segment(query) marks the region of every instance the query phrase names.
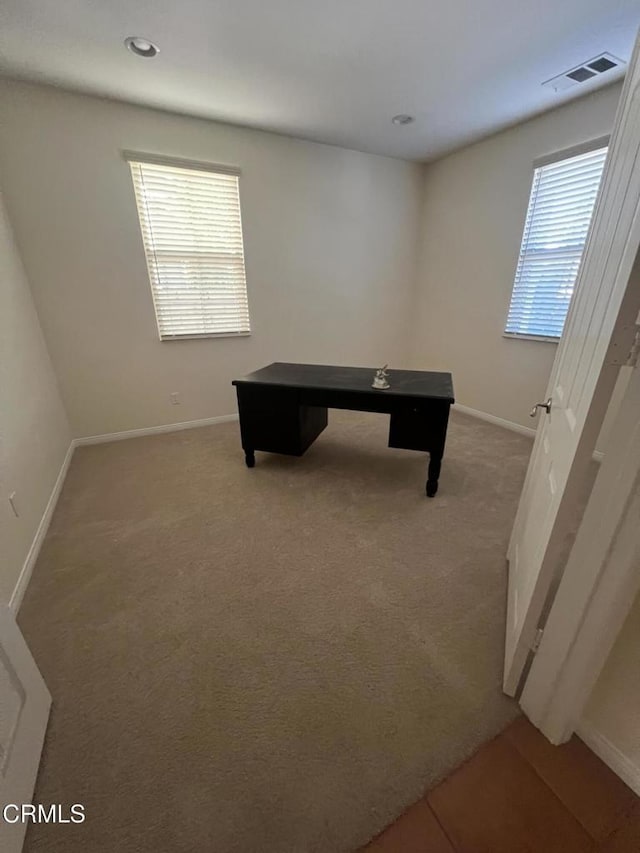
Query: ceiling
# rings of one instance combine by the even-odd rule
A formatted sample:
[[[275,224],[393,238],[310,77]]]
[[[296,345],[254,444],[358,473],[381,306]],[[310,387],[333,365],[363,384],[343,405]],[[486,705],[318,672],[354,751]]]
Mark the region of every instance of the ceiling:
[[[541,87],[542,82],[605,51],[627,61],[640,20],[639,0],[332,0],[67,0],[0,0],[0,71],[12,76],[52,83],[71,89],[397,157],[426,160],[610,82],[620,72],[610,72],[560,94]],[[151,60],[127,52],[122,41],[131,34],[154,40],[162,52]],[[397,113],[413,114],[416,123],[398,128],[390,120]]]

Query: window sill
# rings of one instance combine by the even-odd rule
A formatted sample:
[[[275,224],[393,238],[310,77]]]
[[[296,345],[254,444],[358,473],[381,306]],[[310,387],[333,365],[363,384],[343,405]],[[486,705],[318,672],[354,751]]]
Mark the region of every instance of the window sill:
[[[213,333],[191,334],[168,336],[160,337],[160,343],[188,340],[210,339],[221,338],[231,338],[246,337],[251,335],[251,332],[230,332],[226,333]]]
[[[541,336],[524,334],[510,333],[504,332],[502,336],[507,339],[520,340],[526,340],[559,344],[560,338],[548,336]]]

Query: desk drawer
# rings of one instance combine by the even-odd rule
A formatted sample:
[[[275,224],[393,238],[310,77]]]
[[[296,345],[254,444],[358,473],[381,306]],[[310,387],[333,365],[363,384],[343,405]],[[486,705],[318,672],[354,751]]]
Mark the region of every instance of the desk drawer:
[[[444,405],[434,405],[431,411],[404,411],[391,414],[388,446],[394,448],[441,453],[444,449],[449,409],[449,404]]]
[[[238,387],[238,399],[243,448],[300,456],[304,452],[327,425],[327,408],[301,405],[295,390],[288,390],[248,387]]]

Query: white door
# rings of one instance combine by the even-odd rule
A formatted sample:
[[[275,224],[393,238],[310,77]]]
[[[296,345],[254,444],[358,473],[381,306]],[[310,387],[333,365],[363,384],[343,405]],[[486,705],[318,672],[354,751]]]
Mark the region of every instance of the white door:
[[[26,825],[16,820],[17,810],[13,808],[6,809],[8,821],[4,819],[5,807],[9,804],[19,805],[30,803],[33,792],[49,714],[51,699],[48,691],[10,610],[0,606],[0,850],[4,853],[18,853],[22,848]]]
[[[631,274],[640,243],[640,90],[639,39],[629,66],[614,125],[600,191],[576,285],[576,289],[544,399],[552,398],[549,413],[540,408],[537,434],[509,546],[509,582],[505,658],[504,690],[514,696],[535,639],[547,599],[557,581],[576,504],[620,366],[625,363],[634,338],[640,301],[640,283]]]

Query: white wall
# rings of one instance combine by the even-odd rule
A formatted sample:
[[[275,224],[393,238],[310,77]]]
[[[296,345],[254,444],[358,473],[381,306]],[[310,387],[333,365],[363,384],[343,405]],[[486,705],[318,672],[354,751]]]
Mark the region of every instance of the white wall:
[[[640,795],[640,597],[638,597],[615,643],[591,696],[583,716],[583,726],[592,737],[595,732],[599,745],[604,748],[603,755],[618,772],[626,773],[626,780]]]
[[[409,306],[415,277],[422,168],[409,163],[26,84],[0,81],[0,166],[5,172],[5,190],[19,244],[75,436],[95,434],[227,414],[236,409],[231,379],[275,360],[407,366]],[[252,332],[249,338],[158,342],[129,171],[120,154],[122,148],[235,165],[242,169],[241,196]],[[170,392],[181,392],[181,407],[170,405]]]
[[[70,444],[70,431],[25,274],[12,234],[3,199],[0,194],[0,602],[8,603],[11,597]],[[19,517],[15,517],[9,503],[9,495],[15,491]]]
[[[527,414],[533,403],[543,398],[556,350],[556,343],[507,339],[502,336],[508,309],[530,191],[535,158],[610,133],[621,85],[615,85],[493,136],[429,165],[425,170],[421,257],[413,339],[412,367],[452,371],[457,402],[526,426],[533,426]]]

